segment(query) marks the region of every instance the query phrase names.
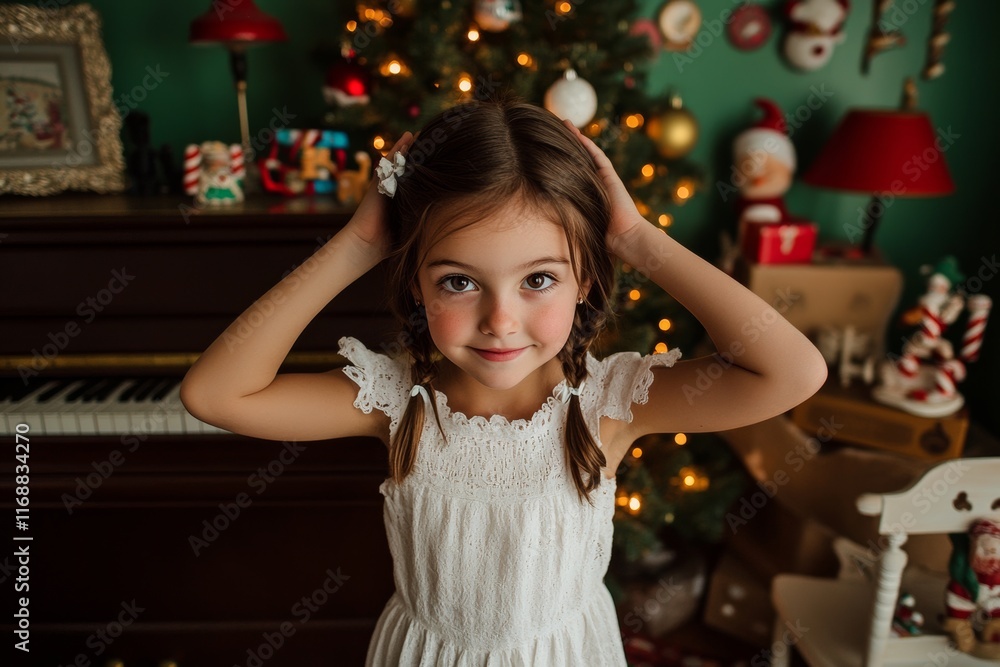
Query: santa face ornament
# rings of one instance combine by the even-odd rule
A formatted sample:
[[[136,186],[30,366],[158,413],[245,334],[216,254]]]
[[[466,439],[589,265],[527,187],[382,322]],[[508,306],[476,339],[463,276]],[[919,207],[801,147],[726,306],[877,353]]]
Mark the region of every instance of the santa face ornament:
[[[785,8],[785,13],[790,23],[783,46],[784,56],[794,67],[806,71],[815,70],[827,64],[832,56],[835,46],[843,42],[846,36],[842,29],[848,10],[848,0],[790,0]]]

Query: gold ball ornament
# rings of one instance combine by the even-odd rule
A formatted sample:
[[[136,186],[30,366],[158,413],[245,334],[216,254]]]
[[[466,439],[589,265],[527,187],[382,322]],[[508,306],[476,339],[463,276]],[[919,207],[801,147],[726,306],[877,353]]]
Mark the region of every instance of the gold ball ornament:
[[[678,95],[671,98],[671,107],[663,115],[650,117],[646,123],[646,133],[655,144],[659,153],[667,159],[676,159],[682,157],[691,151],[695,145],[698,137],[698,125],[696,119],[683,105]]]

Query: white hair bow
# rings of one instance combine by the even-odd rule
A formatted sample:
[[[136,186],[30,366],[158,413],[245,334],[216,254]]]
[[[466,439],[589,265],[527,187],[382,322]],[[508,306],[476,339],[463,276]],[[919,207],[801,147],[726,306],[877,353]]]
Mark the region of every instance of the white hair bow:
[[[379,192],[393,198],[396,191],[397,183],[397,178],[403,174],[406,162],[405,156],[398,150],[394,156],[393,162],[383,156],[375,170],[379,180],[378,191]]]
[[[579,387],[569,387],[568,384],[561,384],[555,388],[556,398],[564,403],[568,403],[572,395],[581,396],[581,393],[586,381],[582,381]]]
[[[410,396],[416,396],[418,393],[422,395],[426,404],[429,409],[432,405],[429,393],[424,386],[419,384],[415,384],[411,389]]]

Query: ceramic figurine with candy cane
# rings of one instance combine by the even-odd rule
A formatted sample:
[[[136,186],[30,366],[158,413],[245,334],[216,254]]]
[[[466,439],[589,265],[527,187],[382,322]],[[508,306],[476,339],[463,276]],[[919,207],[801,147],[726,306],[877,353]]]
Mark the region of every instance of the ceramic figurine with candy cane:
[[[965,399],[955,386],[966,378],[966,364],[977,360],[992,300],[982,293],[965,297],[960,291],[951,289],[964,280],[954,257],[948,255],[938,263],[929,281],[928,291],[920,300],[920,305],[905,315],[907,323],[916,323],[919,317],[920,329],[905,341],[900,358],[884,362],[880,369],[881,384],[871,394],[878,401],[916,415],[934,418],[950,415],[962,407]],[[955,322],[965,308],[969,315],[959,354],[955,354],[951,342],[944,337],[947,327]]]
[[[959,650],[986,660],[1000,661],[1000,521],[984,517],[973,521],[967,533],[952,534],[953,551],[949,563],[950,580],[944,594],[945,617],[942,627],[951,637]]]
[[[208,141],[200,144],[191,144],[186,147],[184,167],[184,188],[186,194],[195,196],[196,202],[201,205],[216,206],[235,204],[244,201],[242,182],[245,176],[245,167],[242,147],[238,144],[227,145],[218,141]]]

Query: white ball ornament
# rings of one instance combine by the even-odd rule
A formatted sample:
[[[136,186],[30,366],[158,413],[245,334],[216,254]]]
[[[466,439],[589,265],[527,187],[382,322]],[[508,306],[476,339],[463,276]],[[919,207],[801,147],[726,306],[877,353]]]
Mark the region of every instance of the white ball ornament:
[[[501,32],[507,30],[511,24],[521,20],[523,15],[519,0],[476,0],[473,12],[474,20],[481,29],[491,32]]]
[[[562,78],[554,83],[547,91],[544,98],[544,107],[560,118],[570,120],[577,128],[581,128],[593,119],[597,110],[597,96],[594,87],[586,80],[577,76],[576,72],[572,69],[568,69]]]

